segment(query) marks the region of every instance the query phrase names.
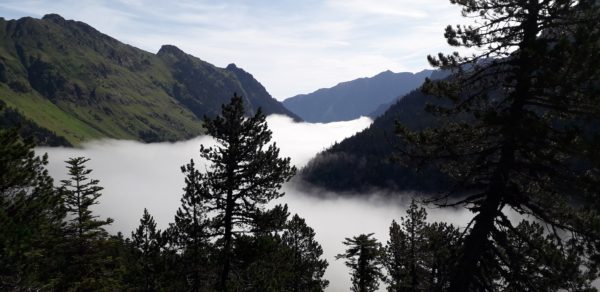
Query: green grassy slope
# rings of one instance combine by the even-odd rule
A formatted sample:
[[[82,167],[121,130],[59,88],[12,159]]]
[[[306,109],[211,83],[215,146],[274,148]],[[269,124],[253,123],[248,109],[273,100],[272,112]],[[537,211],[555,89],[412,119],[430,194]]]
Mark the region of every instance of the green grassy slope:
[[[26,18],[6,21],[0,17],[0,99],[10,107],[15,109],[26,118],[66,139],[72,144],[77,145],[84,141],[104,137],[145,141],[171,141],[189,138],[202,133],[201,118],[203,114],[217,113],[222,103],[227,102],[233,92],[245,92],[239,81],[228,71],[191,57],[174,63],[166,54],[153,54],[122,43],[99,32],[85,23],[67,20],[57,15],[46,15],[42,19]],[[196,71],[180,70],[191,66]]]

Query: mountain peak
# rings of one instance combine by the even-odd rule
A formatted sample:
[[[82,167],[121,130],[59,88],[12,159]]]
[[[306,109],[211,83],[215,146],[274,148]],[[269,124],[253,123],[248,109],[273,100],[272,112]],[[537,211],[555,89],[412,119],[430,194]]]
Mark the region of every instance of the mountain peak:
[[[157,54],[157,55],[161,56],[160,55],[170,54],[173,55],[178,58],[187,55],[182,50],[177,47],[173,45],[165,44],[164,46],[163,44]]]
[[[226,69],[230,70],[241,69],[237,67],[236,64],[233,63],[229,64],[226,68]]]
[[[42,20],[48,20],[57,23],[63,23],[66,21],[63,17],[58,14],[50,13],[52,14],[47,14],[42,17]]]

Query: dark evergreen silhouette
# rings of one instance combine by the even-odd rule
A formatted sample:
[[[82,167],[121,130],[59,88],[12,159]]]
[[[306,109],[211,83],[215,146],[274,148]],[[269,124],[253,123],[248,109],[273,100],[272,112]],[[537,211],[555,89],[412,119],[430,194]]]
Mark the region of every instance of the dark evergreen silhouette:
[[[401,227],[393,220],[390,230],[390,239],[386,247],[384,265],[388,271],[389,275],[389,282],[388,291],[420,291],[424,290],[425,278],[428,272],[424,261],[427,252],[426,247],[426,237],[425,230],[427,226],[426,220],[426,212],[424,208],[418,208],[413,200],[407,212],[407,216],[401,218]]]
[[[195,167],[195,163],[192,159],[190,163],[182,167],[182,171],[186,174],[184,192],[181,201],[181,207],[176,211],[174,229],[174,239],[177,243],[178,247],[181,251],[186,272],[186,277],[192,291],[202,291],[211,286],[212,282],[209,277],[210,273],[209,266],[209,251],[210,245],[209,241],[210,235],[208,229],[208,220],[205,201],[208,196],[208,189],[203,174],[198,171]]]
[[[58,244],[62,241],[64,212],[60,195],[53,187],[53,181],[45,168],[48,160],[46,155],[38,156],[34,153],[33,143],[29,140],[23,140],[19,135],[17,129],[2,129],[0,131],[0,290],[7,291],[48,290],[56,289],[55,281],[61,277],[60,264],[62,260],[59,254]]]
[[[381,264],[380,259],[382,248],[380,243],[375,239],[371,237],[373,233],[368,234],[363,234],[350,238],[345,238],[344,245],[348,246],[347,250],[342,254],[337,255],[335,259],[346,259],[346,265],[351,269],[352,283],[351,291],[356,292],[367,292],[376,291],[379,286],[379,279],[384,276],[381,271]]]
[[[410,205],[406,217],[401,217],[401,225],[393,221],[389,230],[390,239],[384,249],[382,261],[387,273],[383,280],[388,284],[387,291],[444,291],[447,287],[453,261],[460,243],[458,239],[460,235],[457,228],[445,223],[434,223],[430,224],[426,222],[427,212],[413,200]]]
[[[463,15],[476,17],[480,23],[470,26],[447,26],[445,35],[450,45],[480,48],[474,56],[463,57],[456,53],[429,58],[430,64],[455,73],[444,81],[425,81],[424,92],[445,99],[449,104],[428,106],[427,110],[440,119],[440,126],[414,133],[401,125],[398,132],[408,143],[398,149],[404,162],[416,165],[433,161],[455,182],[447,195],[437,201],[442,205],[466,205],[476,214],[464,242],[460,258],[454,270],[449,291],[494,290],[499,280],[489,275],[507,267],[516,273],[522,266],[493,259],[495,249],[510,248],[511,241],[501,240],[513,236],[528,237],[507,219],[504,210],[511,209],[542,221],[552,230],[567,231],[569,235],[557,236],[559,246],[561,241],[578,240],[590,243],[597,242],[600,234],[593,224],[598,218],[597,212],[600,165],[596,152],[599,146],[596,129],[600,115],[597,80],[600,75],[598,60],[600,34],[597,20],[600,16],[597,1],[477,0],[473,1],[450,1],[462,7]],[[581,249],[571,260],[587,259],[594,250]],[[500,272],[501,282],[518,281],[510,275]],[[463,198],[446,201],[452,194],[461,194]],[[520,286],[524,289],[535,290],[535,284]]]
[[[295,292],[304,291],[323,291],[330,283],[322,278],[328,265],[327,261],[321,258],[323,254],[323,250],[319,243],[315,241],[315,233],[313,229],[307,225],[304,219],[295,214],[286,224],[285,229],[281,237],[284,244],[291,249],[291,256],[287,260],[291,265],[291,270],[293,274],[290,285],[286,290]]]
[[[111,259],[105,256],[102,249],[108,244],[109,236],[104,227],[112,223],[113,219],[99,219],[90,208],[99,203],[100,193],[103,188],[99,185],[99,181],[88,177],[93,170],[86,168],[85,164],[89,159],[81,157],[66,160],[69,178],[61,181],[61,189],[64,199],[64,204],[67,214],[68,221],[65,227],[66,239],[64,246],[64,254],[66,262],[65,277],[62,289],[87,290],[93,290],[110,287],[114,280],[109,269],[112,264]]]
[[[227,284],[231,268],[234,233],[246,231],[257,224],[256,220],[263,217],[266,203],[283,195],[280,188],[283,183],[290,179],[295,172],[295,168],[290,165],[290,158],[279,158],[279,150],[275,144],[271,143],[271,132],[267,127],[265,117],[260,110],[254,115],[246,118],[242,97],[234,94],[229,104],[223,106],[221,114],[213,119],[205,118],[204,125],[209,135],[216,139],[217,145],[213,147],[207,147],[201,146],[200,156],[209,162],[207,172],[197,177],[197,184],[205,186],[205,205],[207,212],[216,214],[211,220],[214,233],[218,236],[221,253],[220,259],[222,267],[218,285],[220,290],[227,291]]]
[[[134,284],[140,291],[154,291],[159,290],[160,286],[158,282],[161,271],[162,273],[161,260],[161,256],[162,248],[164,244],[161,231],[156,228],[156,222],[146,208],[140,221],[140,225],[131,235],[131,244],[134,249],[134,254],[136,265],[133,267],[136,273],[135,278],[136,280]]]

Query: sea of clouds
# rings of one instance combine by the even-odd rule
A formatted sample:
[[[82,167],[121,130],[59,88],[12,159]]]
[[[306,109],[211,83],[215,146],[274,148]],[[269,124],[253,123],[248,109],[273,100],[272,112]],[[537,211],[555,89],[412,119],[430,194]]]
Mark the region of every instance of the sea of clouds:
[[[58,181],[67,177],[64,161],[71,157],[83,156],[91,159],[86,165],[93,170],[90,177],[98,179],[104,188],[100,202],[95,208],[96,214],[116,220],[108,230],[113,233],[122,232],[126,237],[137,227],[144,207],[154,216],[160,228],[164,228],[171,222],[180,202],[185,178],[179,168],[193,159],[201,164],[198,153],[201,144],[207,146],[215,144],[211,137],[201,136],[190,140],[173,143],[156,143],[146,144],[132,141],[114,140],[104,140],[87,143],[79,148],[58,148],[40,147],[35,150],[40,154],[49,153],[49,173]],[[274,203],[287,203],[292,214],[297,213],[315,230],[317,239],[323,247],[325,256],[330,264],[325,276],[331,282],[328,291],[348,291],[350,286],[348,271],[341,260],[335,261],[335,255],[343,252],[345,248],[342,242],[345,238],[364,233],[373,233],[384,244],[387,240],[388,227],[393,219],[397,220],[405,214],[405,208],[414,194],[383,194],[375,192],[345,196],[316,189],[297,188],[291,183],[284,185],[285,196]],[[268,127],[273,131],[273,139],[281,151],[282,156],[290,157],[293,164],[301,168],[317,153],[338,142],[368,127],[373,121],[364,117],[351,121],[328,123],[298,123],[285,116],[273,115],[267,118]],[[464,227],[472,216],[464,210],[429,208],[429,221],[447,221]]]

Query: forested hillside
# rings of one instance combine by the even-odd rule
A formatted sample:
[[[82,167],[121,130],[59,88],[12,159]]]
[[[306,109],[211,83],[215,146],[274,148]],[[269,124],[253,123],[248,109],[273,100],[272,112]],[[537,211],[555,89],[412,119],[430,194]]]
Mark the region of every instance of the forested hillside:
[[[429,192],[441,190],[445,188],[444,177],[439,171],[428,169],[422,173],[418,173],[412,168],[403,166],[393,159],[394,151],[402,142],[395,133],[396,122],[400,122],[416,130],[435,125],[435,118],[424,111],[424,107],[429,102],[440,102],[435,98],[425,95],[418,90],[414,90],[402,98],[393,105],[368,128],[359,133],[336,144],[313,158],[299,174],[300,179],[310,184],[330,190],[352,192],[368,191],[374,189],[403,190],[417,190]]]

